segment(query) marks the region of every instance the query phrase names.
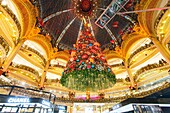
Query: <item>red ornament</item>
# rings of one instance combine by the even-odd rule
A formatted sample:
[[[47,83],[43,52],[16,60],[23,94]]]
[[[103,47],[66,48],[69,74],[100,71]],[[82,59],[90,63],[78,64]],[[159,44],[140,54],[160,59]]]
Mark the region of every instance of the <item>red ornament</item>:
[[[72,69],[74,69],[75,65],[76,64],[71,64],[69,67]]]
[[[119,23],[120,22],[117,21],[113,22],[112,27],[117,28]]]
[[[82,59],[87,59],[88,57],[87,53],[86,55],[85,53],[83,56],[82,54]]]
[[[89,55],[92,53],[90,51],[86,51],[86,54]]]
[[[82,64],[83,61],[82,60],[78,63],[81,64]]]
[[[109,41],[113,44],[114,44],[114,40]]]
[[[91,65],[88,65],[87,68],[90,69],[91,67]]]
[[[81,48],[82,46],[82,44],[78,44],[78,47]]]
[[[129,8],[132,6],[132,3],[129,3],[124,7]]]
[[[74,61],[78,58],[74,57]]]
[[[38,19],[40,26],[44,27],[42,26],[44,26],[44,23],[42,19],[40,18],[38,18]]]
[[[97,46],[92,47],[97,50],[101,49]]]
[[[92,49],[91,50],[92,53],[96,53],[96,50]]]
[[[101,61],[102,60],[105,60],[105,57],[104,56],[100,56]]]
[[[119,35],[123,35],[123,30],[121,29],[118,33]]]
[[[89,46],[90,49],[92,49],[92,46]]]

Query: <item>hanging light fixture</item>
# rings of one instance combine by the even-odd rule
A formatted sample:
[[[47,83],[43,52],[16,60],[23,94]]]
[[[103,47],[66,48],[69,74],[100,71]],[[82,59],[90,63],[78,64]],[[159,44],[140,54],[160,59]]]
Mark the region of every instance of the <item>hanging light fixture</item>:
[[[83,27],[77,40],[77,43],[72,46],[74,46],[74,50],[71,51],[71,56],[65,69],[62,76],[60,81],[62,85],[68,88],[73,90],[84,91],[94,91],[102,90],[113,86],[115,84],[116,80],[115,76],[108,64],[100,48],[100,45],[96,40],[94,36],[93,37],[89,25],[91,24],[85,23]]]
[[[83,18],[83,17],[87,19],[88,17],[93,18],[91,17],[95,17],[98,6],[98,0],[72,0],[73,2],[74,10],[77,17],[82,18]]]

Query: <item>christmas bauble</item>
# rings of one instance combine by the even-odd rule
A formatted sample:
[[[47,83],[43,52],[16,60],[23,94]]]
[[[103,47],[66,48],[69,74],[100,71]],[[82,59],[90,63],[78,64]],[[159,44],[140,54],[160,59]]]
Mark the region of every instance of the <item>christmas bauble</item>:
[[[91,65],[87,65],[87,68],[90,69],[91,67]]]
[[[93,63],[91,66],[93,69],[95,67]]]
[[[89,55],[92,53],[90,51],[86,51],[86,54]]]
[[[96,53],[96,50],[92,49],[91,50],[92,53]]]
[[[94,49],[99,50],[99,47],[97,46],[93,46]]]
[[[90,43],[89,46],[92,46],[94,44]]]
[[[87,59],[88,57],[88,55],[87,54],[83,54],[82,57],[82,59]]]
[[[112,69],[108,68],[108,72],[112,71],[110,70]]]
[[[105,60],[105,58],[103,55],[101,56],[100,57],[101,60]]]
[[[114,44],[114,40],[109,41],[113,44]]]
[[[97,42],[95,42],[94,45],[99,47],[101,45]]]

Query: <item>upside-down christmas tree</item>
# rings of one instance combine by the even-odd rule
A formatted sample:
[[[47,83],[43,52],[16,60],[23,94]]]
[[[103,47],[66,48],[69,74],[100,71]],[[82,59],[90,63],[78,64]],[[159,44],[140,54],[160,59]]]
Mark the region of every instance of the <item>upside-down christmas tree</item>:
[[[72,45],[74,46],[74,50],[71,51],[71,56],[64,71],[60,81],[62,85],[70,89],[75,90],[81,91],[85,91],[88,89],[91,91],[97,91],[111,87],[115,84],[116,80],[115,76],[110,67],[107,63],[105,56],[103,55],[101,50],[100,45],[96,40],[94,36],[93,36],[89,26],[89,24],[85,23],[81,31],[77,40],[76,44]]]

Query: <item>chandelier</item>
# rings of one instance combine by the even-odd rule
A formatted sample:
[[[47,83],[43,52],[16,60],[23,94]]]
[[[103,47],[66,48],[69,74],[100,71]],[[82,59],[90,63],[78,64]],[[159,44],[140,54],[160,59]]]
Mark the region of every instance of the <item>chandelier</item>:
[[[106,89],[113,86],[115,84],[116,80],[115,76],[108,64],[100,48],[100,44],[97,42],[95,38],[92,34],[90,29],[89,24],[85,23],[83,27],[77,40],[76,44],[72,45],[74,46],[74,50],[71,51],[71,56],[63,73],[60,81],[62,85],[70,89],[75,90],[81,91],[85,91],[88,89],[93,92],[101,90]]]

